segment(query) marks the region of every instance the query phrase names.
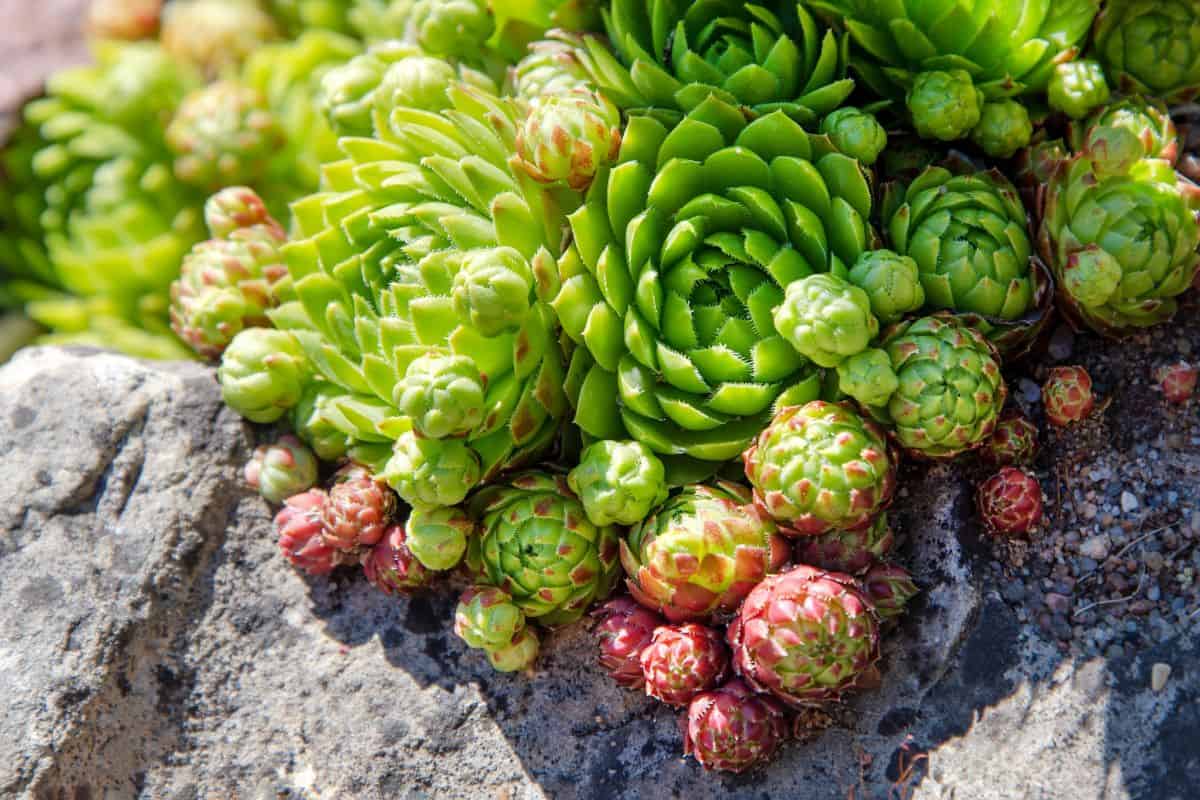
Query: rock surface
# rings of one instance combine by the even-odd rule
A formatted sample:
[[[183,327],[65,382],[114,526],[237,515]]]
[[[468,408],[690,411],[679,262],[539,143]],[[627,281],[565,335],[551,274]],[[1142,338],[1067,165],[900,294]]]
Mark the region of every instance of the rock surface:
[[[675,716],[661,705],[615,687],[595,666],[593,638],[578,624],[548,637],[535,675],[500,676],[449,631],[454,599],[450,590],[409,601],[386,598],[352,572],[306,580],[277,555],[270,534],[270,508],[242,487],[237,473],[253,444],[253,431],[223,407],[211,371],[196,365],[150,365],[91,351],[40,349],[22,353],[0,373],[0,710],[0,796],[44,798],[597,798],[887,798],[894,784],[916,798],[1185,798],[1200,780],[1200,670],[1194,633],[1128,659],[1072,661],[1031,626],[1022,626],[992,586],[983,585],[983,547],[961,528],[969,494],[946,467],[910,474],[896,517],[907,541],[902,554],[926,591],[885,651],[883,686],[834,711],[834,726],[810,744],[792,743],[769,769],[740,777],[711,776],[680,756]],[[1160,692],[1150,687],[1156,663],[1172,667]]]

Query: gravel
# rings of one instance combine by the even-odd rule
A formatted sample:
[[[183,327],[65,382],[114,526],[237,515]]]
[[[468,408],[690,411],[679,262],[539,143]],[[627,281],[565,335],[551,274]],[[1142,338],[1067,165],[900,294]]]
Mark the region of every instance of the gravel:
[[[1075,334],[1060,326],[1049,339],[1045,350],[1007,373],[1017,402],[1042,429],[1042,447],[1033,468],[1042,482],[1047,501],[1044,526],[1026,541],[988,541],[994,557],[995,586],[1005,602],[1055,640],[1062,652],[1084,657],[1133,655],[1194,627],[1200,618],[1200,396],[1183,406],[1169,405],[1162,396],[1152,375],[1157,367],[1188,355],[1200,338],[1200,316],[1194,291],[1186,299],[1175,323],[1119,342],[1105,341],[1090,333]],[[1067,360],[1085,366],[1093,376],[1098,408],[1088,420],[1063,430],[1045,425],[1038,390],[1049,363]],[[980,481],[989,474],[985,467],[975,466],[970,477]]]

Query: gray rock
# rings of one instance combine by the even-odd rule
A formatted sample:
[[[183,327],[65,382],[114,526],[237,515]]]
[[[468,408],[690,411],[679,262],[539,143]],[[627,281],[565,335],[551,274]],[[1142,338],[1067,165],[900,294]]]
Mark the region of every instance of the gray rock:
[[[533,675],[500,676],[449,631],[455,596],[448,590],[406,601],[383,597],[351,570],[328,579],[306,579],[275,553],[267,504],[242,487],[237,473],[252,445],[252,431],[222,406],[210,371],[197,365],[149,365],[95,352],[42,349],[22,353],[0,372],[0,470],[0,676],[0,796],[44,798],[542,798],[846,798],[886,798],[893,782],[915,787],[915,797],[1185,797],[1200,771],[1188,748],[1200,729],[1196,699],[1200,684],[1193,633],[1133,659],[1064,661],[1058,646],[1019,626],[1007,604],[985,593],[987,570],[977,569],[986,547],[963,524],[971,497],[955,466],[936,466],[904,476],[910,497],[894,511],[905,542],[900,554],[924,588],[911,613],[885,644],[882,687],[833,710],[835,725],[810,744],[790,744],[770,767],[744,776],[708,775],[681,754],[674,712],[612,684],[594,664],[595,643],[583,624],[551,633]],[[1160,661],[1174,664],[1171,679],[1155,694],[1148,673]]]

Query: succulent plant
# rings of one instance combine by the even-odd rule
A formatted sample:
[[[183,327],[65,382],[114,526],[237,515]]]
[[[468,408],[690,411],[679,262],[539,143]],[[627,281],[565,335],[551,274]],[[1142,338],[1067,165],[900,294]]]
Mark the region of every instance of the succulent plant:
[[[469,435],[483,419],[484,395],[483,379],[472,359],[461,356],[435,354],[417,358],[409,364],[402,381],[396,385],[393,395],[397,409],[412,421],[414,428],[420,435],[436,439]]]
[[[907,92],[917,92],[920,109],[934,112],[923,119],[931,133],[966,135],[975,124],[967,124],[971,110],[987,100],[1044,92],[1057,65],[1072,58],[1087,35],[1099,6],[1099,0],[1064,0],[1034,4],[999,0],[947,0],[935,7],[913,2],[880,3],[875,0],[812,0],[807,4],[843,24],[857,50],[851,58],[859,79],[879,95],[898,101]],[[982,96],[974,105],[967,83],[978,89]],[[947,96],[959,97],[959,105],[946,102]],[[920,131],[922,114],[913,111]],[[943,73],[934,79],[924,78],[931,72]]]
[[[1106,80],[1103,68],[1096,62],[1088,59],[1057,64],[1047,88],[1047,99],[1051,108],[1065,113],[1073,119],[1079,119],[1088,115],[1092,110],[1104,105],[1110,98],[1110,90]]]
[[[896,468],[882,430],[846,405],[817,401],[783,409],[744,454],[745,472],[754,489],[755,501],[781,524],[782,533],[793,536],[813,535],[836,529],[852,529],[865,526],[891,501],[896,485]]]
[[[397,524],[385,528],[377,543],[363,551],[361,562],[364,574],[369,583],[387,594],[410,594],[428,586],[433,576],[411,552],[407,545],[405,527]]]
[[[346,159],[326,164],[324,190],[293,204],[297,233],[284,249],[297,297],[306,313],[301,321],[274,320],[293,331],[322,379],[345,390],[358,413],[344,415],[354,426],[345,432],[357,440],[395,442],[396,453],[387,470],[389,483],[410,502],[419,505],[454,505],[476,484],[533,458],[551,443],[567,410],[562,354],[555,336],[554,312],[539,297],[541,275],[550,274],[562,239],[563,211],[579,202],[579,196],[563,188],[544,187],[508,165],[522,114],[517,104],[457,81],[447,89],[448,107],[436,112],[391,105],[390,92],[374,92],[372,118],[381,127],[369,137],[346,139]],[[393,393],[414,360],[433,355],[469,359],[484,388],[482,419],[461,439],[418,439]],[[441,476],[442,489],[425,486],[414,471]]]
[[[632,528],[620,547],[621,561],[628,576],[627,584],[635,599],[675,622],[704,620],[716,613],[733,612],[753,586],[781,567],[788,559],[787,545],[766,513],[754,506],[750,492],[737,484],[719,483],[686,487],[641,524]]]
[[[779,109],[803,124],[813,123],[841,105],[853,90],[854,82],[845,77],[846,50],[836,35],[814,20],[803,4],[792,0],[765,0],[751,5],[733,0],[691,3],[680,0],[622,0],[614,3],[604,20],[612,50],[598,37],[585,37],[576,54],[596,86],[622,108],[692,111],[710,98],[747,107],[760,116]]]
[[[754,693],[743,681],[733,679],[718,689],[698,695],[690,704],[683,724],[685,755],[691,755],[707,769],[739,773],[765,762],[771,758],[787,735],[788,729],[785,709],[771,698]]]
[[[324,510],[325,540],[328,545],[344,551],[353,551],[372,546],[379,542],[392,521],[397,505],[395,496],[382,481],[362,467],[352,465],[342,469],[335,478],[335,482],[329,492],[329,501]]]
[[[661,461],[650,449],[638,442],[603,440],[588,446],[581,454],[578,466],[571,470],[567,478],[570,488],[580,499],[589,520],[595,525],[634,525],[646,518],[652,510],[666,500],[668,493],[665,478],[665,469]]]
[[[219,81],[196,90],[185,98],[165,132],[167,142],[175,156],[174,168],[176,176],[183,182],[208,191],[214,191],[226,186],[257,182],[266,170],[267,162],[281,147],[284,137],[278,121],[267,107],[265,98],[254,90],[232,81]]]
[[[202,198],[173,177],[162,131],[180,100],[198,78],[151,42],[118,42],[110,40],[95,43],[95,64],[58,71],[47,81],[46,96],[28,104],[15,150],[5,152],[3,167],[18,195],[0,202],[0,216],[5,217],[0,232],[0,269],[19,279],[11,286],[31,317],[53,332],[46,342],[86,344],[121,349],[133,355],[152,358],[187,358],[188,350],[169,332],[167,287],[178,274],[180,259],[203,234],[199,208]]]
[[[405,524],[406,542],[414,557],[427,569],[441,571],[453,569],[462,560],[468,545],[468,540],[475,532],[475,523],[462,508],[454,507],[442,507],[433,509],[414,508]]]
[[[515,164],[536,181],[550,185],[563,184],[576,191],[586,191],[599,170],[615,162],[620,152],[621,134],[621,117],[616,107],[601,94],[580,89],[569,93],[553,94],[533,99],[527,116],[516,137]]]
[[[1192,2],[1162,3],[1151,0],[1124,0],[1108,3],[1096,20],[1093,51],[1122,91],[1155,96],[1171,103],[1193,98],[1200,90],[1200,9]]]
[[[338,424],[341,416],[337,405],[348,396],[339,388],[320,380],[312,380],[304,387],[298,401],[291,410],[290,418],[291,426],[298,436],[309,445],[320,459],[327,461],[337,461],[346,455],[353,442],[349,434],[345,433]]]
[[[174,0],[165,7],[162,17],[161,40],[164,48],[174,57],[201,70],[209,77],[232,75],[259,46],[278,37],[279,31],[273,19],[253,0]]]
[[[928,308],[974,313],[1004,320],[1017,320],[1034,306],[1035,280],[1031,270],[1032,245],[1027,232],[1026,214],[1015,188],[997,170],[958,175],[942,167],[931,167],[906,186],[890,186],[884,201],[883,216],[895,252],[912,257],[917,264]]]
[[[599,642],[599,665],[621,686],[633,689],[641,689],[645,683],[641,663],[641,653],[650,643],[656,628],[667,623],[662,617],[628,597],[622,596],[613,599],[595,609],[591,615],[599,621],[595,629]]]
[[[1018,102],[1010,99],[1003,99],[985,103],[982,109],[979,122],[971,131],[971,138],[986,154],[995,158],[1008,158],[1030,143],[1033,133],[1033,125],[1028,112],[1024,106]]]
[[[866,292],[838,275],[825,273],[811,275],[788,284],[781,304],[775,308],[773,314],[775,329],[800,354],[822,367],[835,367],[844,359],[862,352],[879,333],[879,322],[872,312],[870,299]]]
[[[678,707],[687,706],[697,694],[715,689],[728,677],[730,671],[729,652],[718,631],[713,628],[693,623],[674,626],[665,624],[654,631],[651,643],[642,650],[640,660],[645,681],[645,693],[669,705]]]
[[[990,463],[999,466],[1016,466],[1030,463],[1035,456],[1038,446],[1038,429],[1031,421],[1017,410],[1011,410],[1001,413],[993,433],[979,451],[981,456]]]
[[[361,44],[352,38],[327,30],[309,30],[290,40],[269,43],[255,49],[245,63],[240,79],[246,87],[258,93],[277,122],[281,136],[279,149],[265,162],[265,171],[261,179],[262,189],[272,208],[282,215],[287,204],[318,190],[323,163],[340,160],[344,155],[337,145],[337,135],[323,112],[322,88],[325,75],[344,64],[361,51]]]
[[[840,698],[844,693],[857,687],[879,657],[879,627],[872,603],[850,576],[802,565],[766,579],[751,592],[728,630],[735,671],[756,691],[767,692],[783,702],[797,708]]]
[[[1086,369],[1080,366],[1051,367],[1041,390],[1042,401],[1047,420],[1057,427],[1064,427],[1087,418],[1094,410],[1094,401],[1091,378]]]
[[[311,365],[294,339],[288,332],[266,328],[250,328],[236,335],[223,353],[217,377],[221,385],[223,400],[228,406],[252,422],[265,423],[275,422],[299,402],[311,376]]]
[[[158,31],[164,0],[92,0],[88,6],[87,17],[87,30],[90,36],[101,39],[114,39],[134,41],[154,37]]]
[[[919,589],[908,571],[895,564],[880,563],[871,567],[860,580],[867,596],[871,599],[877,616],[885,623],[893,621],[904,613],[909,602],[919,593]]]
[[[1200,189],[1176,173],[1169,162],[1161,159],[1136,159],[1143,147],[1126,129],[1105,127],[1098,129],[1107,136],[1122,133],[1126,143],[1117,149],[1092,145],[1055,170],[1044,195],[1038,243],[1042,256],[1053,271],[1058,284],[1059,307],[1077,324],[1082,323],[1102,334],[1113,336],[1171,319],[1177,308],[1176,298],[1188,288],[1200,268],[1200,220]]]
[[[1180,144],[1179,134],[1165,105],[1158,101],[1135,96],[1120,99],[1099,109],[1085,120],[1073,124],[1071,128],[1071,143],[1074,150],[1082,151],[1095,146],[1089,142],[1090,134],[1098,128],[1121,128],[1131,133],[1142,143],[1142,157],[1162,159],[1175,164],[1179,156]],[[1060,162],[1067,159],[1059,158]]]
[[[791,281],[855,263],[866,248],[871,196],[861,165],[836,151],[814,160],[806,132],[779,110],[749,122],[742,111],[711,95],[672,130],[649,116],[634,116],[626,127],[618,164],[594,182],[584,205],[569,217],[574,240],[559,262],[560,285],[553,303],[565,332],[576,344],[568,377],[577,426],[593,438],[635,438],[665,458],[671,483],[690,482],[677,476],[682,469],[692,481],[739,454],[777,408],[816,398],[821,376],[777,333],[771,314]]]
[[[487,656],[494,669],[501,672],[513,672],[526,669],[531,667],[537,655],[540,645],[540,641],[537,635],[531,627],[527,627],[521,631],[507,644],[487,651]]]
[[[476,585],[464,592],[456,608],[454,632],[471,647],[484,650],[495,669],[506,672],[517,671],[530,666],[536,657],[539,643],[537,637],[526,625],[525,615],[506,592],[495,587]]]
[[[262,445],[257,448],[244,470],[244,476],[247,483],[269,501],[275,503],[283,502],[287,497],[309,490],[316,483],[318,475],[318,463],[311,450],[293,434],[281,436],[273,445]]]
[[[966,70],[956,69],[948,71],[934,70],[916,74],[906,96],[906,104],[913,121],[914,130],[923,138],[950,141],[963,138],[980,124],[985,103],[984,95],[975,85],[970,74]]]
[[[578,619],[594,601],[605,599],[619,578],[618,535],[616,528],[591,524],[564,477],[542,472],[528,472],[506,479],[505,483],[486,487],[472,497],[469,510],[480,523],[480,535],[471,541],[470,565],[481,581],[503,588],[527,616],[549,625],[564,624]]]
[[[242,186],[230,186],[221,189],[210,196],[204,204],[204,220],[211,237],[221,239],[229,238],[238,230],[265,226],[279,232],[280,237],[283,236],[282,228],[270,213],[259,194],[251,188]]]
[[[279,285],[288,275],[279,250],[287,238],[280,225],[268,215],[264,221],[231,230],[225,236],[197,243],[183,260],[178,279],[171,284],[171,327],[197,354],[209,359],[218,359],[236,335],[246,328],[268,326],[267,311],[279,302]],[[211,205],[213,218],[223,229],[228,215],[222,209],[233,195],[251,195],[246,201],[246,218],[256,218],[256,211],[261,202],[249,188],[235,187],[224,191]]]
[[[280,551],[289,562],[306,573],[314,575],[325,575],[330,573],[338,563],[337,551],[324,542],[323,533],[324,509],[328,502],[328,496],[322,489],[312,489],[306,492],[287,498],[283,507],[276,516],[274,523]]]
[[[1164,397],[1168,402],[1181,405],[1187,403],[1195,392],[1200,374],[1200,367],[1184,362],[1179,362],[1168,366],[1163,367],[1156,371],[1155,378],[1158,382]]]
[[[920,278],[919,266],[910,256],[903,256],[889,250],[880,249],[864,252],[849,270],[848,279],[854,285],[865,291],[870,301],[871,311],[882,325],[888,325],[900,320],[906,314],[920,309],[925,304],[925,294]]]
[[[321,29],[345,33],[349,31],[348,12],[352,4],[346,0],[268,0],[267,7],[272,15],[281,25],[287,33],[294,35],[315,29]]]
[[[463,439],[428,439],[411,431],[400,436],[394,443],[392,454],[383,472],[383,477],[405,502],[414,507],[432,508],[455,505],[463,501],[471,489],[480,479],[479,458]]]
[[[820,125],[820,132],[828,136],[836,148],[842,153],[868,165],[874,164],[887,145],[887,132],[872,113],[853,107],[841,107],[823,118]]]
[[[837,388],[839,392],[852,398],[865,407],[884,406],[899,388],[899,379],[893,367],[891,359],[887,352],[877,348],[870,348],[846,359],[836,367]]]
[[[1008,394],[995,347],[977,330],[950,315],[933,315],[893,326],[880,345],[888,354],[900,386],[884,406],[871,406],[871,413],[889,426],[894,437],[907,452],[926,458],[950,458],[981,445],[991,436]]]
[[[858,575],[885,559],[894,547],[895,541],[886,513],[881,513],[871,524],[852,530],[833,530],[814,536],[801,538],[796,541],[794,552],[794,562],[830,571]]]
[[[1012,535],[1025,534],[1038,527],[1042,519],[1043,505],[1041,485],[1035,476],[1019,468],[1004,467],[999,472],[982,483],[977,490],[976,502],[982,521],[990,533],[997,535]]]
[[[527,53],[508,72],[506,83],[506,93],[526,100],[555,95],[569,94],[579,89],[589,90],[593,87],[570,40],[548,39],[530,43]]]

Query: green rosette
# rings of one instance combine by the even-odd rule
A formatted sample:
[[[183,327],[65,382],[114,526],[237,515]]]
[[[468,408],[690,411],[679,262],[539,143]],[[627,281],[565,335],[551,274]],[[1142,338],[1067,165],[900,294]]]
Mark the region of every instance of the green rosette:
[[[752,120],[743,110],[712,95],[672,129],[650,116],[634,116],[628,121],[616,165],[599,173],[582,207],[570,216],[572,243],[559,262],[559,284],[553,304],[566,334],[576,345],[567,382],[578,425],[589,437],[638,440],[667,460],[672,482],[685,482],[738,455],[780,406],[801,404],[819,395],[820,372],[779,334],[772,316],[790,282],[820,272],[845,272],[868,247],[871,191],[859,162],[837,152],[817,156],[800,126],[780,109]]]

